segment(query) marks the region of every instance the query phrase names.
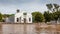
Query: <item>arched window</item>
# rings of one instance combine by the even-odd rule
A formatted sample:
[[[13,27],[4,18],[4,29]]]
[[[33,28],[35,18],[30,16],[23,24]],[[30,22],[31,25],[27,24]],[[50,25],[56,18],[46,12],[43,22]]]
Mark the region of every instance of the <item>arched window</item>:
[[[31,18],[29,18],[29,21],[31,21]]]
[[[26,23],[26,18],[24,18],[24,23]]]
[[[17,18],[17,22],[19,22],[19,18]]]
[[[23,13],[23,15],[27,15],[27,13]]]

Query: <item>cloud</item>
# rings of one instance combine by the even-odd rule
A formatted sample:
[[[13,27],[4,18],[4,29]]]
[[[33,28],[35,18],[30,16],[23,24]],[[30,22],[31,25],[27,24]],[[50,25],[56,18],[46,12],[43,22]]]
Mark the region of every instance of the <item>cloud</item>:
[[[15,13],[16,11],[16,9],[25,10],[30,13],[34,11],[39,11],[43,13],[43,12],[47,10],[46,6],[44,6],[48,3],[55,3],[60,4],[60,1],[59,3],[60,0],[4,0],[0,0],[0,12],[5,13],[9,13],[7,14],[11,13]]]

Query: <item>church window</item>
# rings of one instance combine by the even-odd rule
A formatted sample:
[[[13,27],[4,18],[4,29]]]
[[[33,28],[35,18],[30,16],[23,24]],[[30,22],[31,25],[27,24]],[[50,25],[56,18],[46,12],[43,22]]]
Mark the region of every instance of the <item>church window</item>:
[[[31,21],[31,18],[29,18],[29,21]]]
[[[17,23],[19,20],[19,18],[17,18]]]

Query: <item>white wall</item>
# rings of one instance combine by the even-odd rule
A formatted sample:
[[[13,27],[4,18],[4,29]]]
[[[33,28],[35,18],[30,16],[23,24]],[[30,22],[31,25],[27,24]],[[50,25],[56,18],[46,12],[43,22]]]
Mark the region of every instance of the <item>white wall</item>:
[[[15,24],[17,22],[18,24],[17,19],[18,18],[22,17],[21,18],[21,23],[24,23],[24,19],[22,18],[26,18],[27,22],[26,20],[26,23],[32,23],[32,15],[28,13],[27,13],[26,17],[22,14],[25,12],[18,12],[20,13],[16,13],[15,16]],[[31,18],[31,21],[29,21],[29,18]]]

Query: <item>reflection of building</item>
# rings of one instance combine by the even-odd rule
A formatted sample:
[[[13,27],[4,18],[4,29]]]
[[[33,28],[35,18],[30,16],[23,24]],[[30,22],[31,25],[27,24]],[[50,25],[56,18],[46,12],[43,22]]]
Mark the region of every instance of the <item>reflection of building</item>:
[[[21,13],[18,9],[17,12],[14,16],[12,16],[7,19],[6,18],[6,22],[10,22],[21,23],[32,23],[32,15],[24,11],[21,11]]]

